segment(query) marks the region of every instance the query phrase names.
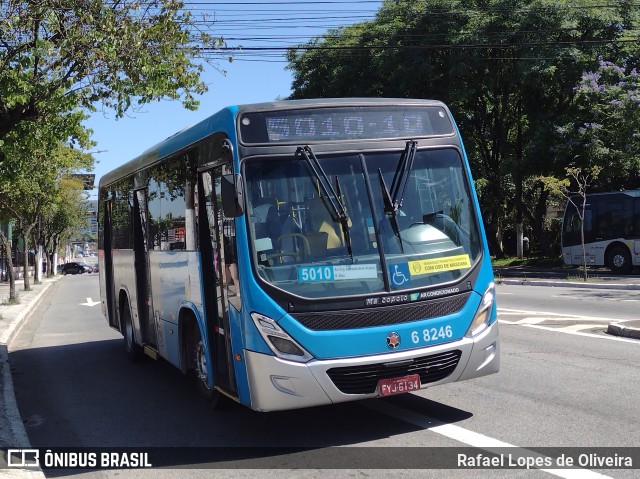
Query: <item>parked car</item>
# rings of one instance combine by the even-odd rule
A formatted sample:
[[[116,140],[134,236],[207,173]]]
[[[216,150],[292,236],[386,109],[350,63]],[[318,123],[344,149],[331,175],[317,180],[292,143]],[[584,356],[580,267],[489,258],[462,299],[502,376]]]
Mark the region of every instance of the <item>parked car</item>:
[[[92,267],[85,263],[79,262],[68,262],[70,263],[65,263],[62,267],[63,274],[78,274],[89,273],[93,271]]]

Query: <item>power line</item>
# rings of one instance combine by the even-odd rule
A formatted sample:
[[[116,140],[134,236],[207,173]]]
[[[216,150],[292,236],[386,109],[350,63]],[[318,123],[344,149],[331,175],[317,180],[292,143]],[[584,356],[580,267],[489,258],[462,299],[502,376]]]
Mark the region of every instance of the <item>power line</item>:
[[[566,28],[531,30],[481,32],[487,43],[450,44],[446,41],[450,33],[424,32],[412,29],[410,33],[390,35],[390,39],[396,42],[422,42],[416,45],[390,45],[387,38],[379,45],[328,45],[324,42],[333,40],[362,41],[360,35],[350,35],[343,30],[347,27],[362,24],[378,19],[381,11],[390,12],[391,8],[380,10],[385,0],[319,0],[315,1],[292,0],[268,1],[184,2],[185,8],[193,15],[203,15],[203,20],[191,19],[195,22],[190,32],[192,45],[198,47],[197,33],[199,29],[224,40],[225,46],[218,48],[200,48],[209,56],[217,54],[232,54],[235,59],[247,61],[285,61],[284,54],[290,50],[307,51],[318,50],[351,52],[356,55],[364,51],[386,50],[391,51],[417,50],[486,49],[498,50],[535,48],[552,46],[621,44],[637,42],[638,37],[609,40],[564,39],[535,41],[535,35],[584,33],[589,32],[595,34],[607,28]],[[425,11],[423,2],[406,2],[398,0],[398,5],[412,7],[417,15],[434,17],[458,15],[471,16],[538,11],[572,11],[621,8],[618,3],[604,1],[594,5],[569,5],[565,4],[524,6],[492,7],[480,9],[458,9],[442,8]],[[626,34],[639,31],[638,27],[624,29]],[[639,7],[640,3],[625,4],[630,7]],[[255,8],[239,10],[238,6]],[[233,43],[247,43],[241,47]],[[283,29],[289,33],[282,34]]]
[[[206,47],[202,47],[202,50],[237,51],[284,51],[292,49],[307,50],[338,50],[355,51],[384,50],[419,50],[442,49],[481,49],[485,48],[494,49],[509,49],[520,47],[556,46],[575,45],[606,44],[640,42],[640,37],[636,38],[613,40],[591,40],[557,41],[531,42],[506,44],[498,43],[485,44],[481,43],[475,44],[439,44],[417,45],[366,45],[344,46],[310,46],[276,47],[222,47],[218,48]]]
[[[240,19],[217,20],[213,20],[213,23],[217,25],[236,24],[241,24],[252,23],[256,21],[265,22],[290,22],[301,21],[316,20],[320,21],[333,20],[350,21],[371,19],[370,17],[362,15],[364,16],[353,16],[349,17],[341,16],[299,17],[284,17],[253,19],[244,17]],[[210,22],[196,21],[194,23],[208,23]]]
[[[382,0],[321,0],[307,1],[300,0],[296,1],[269,1],[255,2],[251,1],[245,2],[184,2],[184,5],[210,5],[214,6],[223,5],[237,5],[241,6],[248,5],[259,5],[264,6],[265,4],[272,5],[308,5],[335,4],[333,5],[342,4],[346,4],[350,5],[357,4],[381,4]]]

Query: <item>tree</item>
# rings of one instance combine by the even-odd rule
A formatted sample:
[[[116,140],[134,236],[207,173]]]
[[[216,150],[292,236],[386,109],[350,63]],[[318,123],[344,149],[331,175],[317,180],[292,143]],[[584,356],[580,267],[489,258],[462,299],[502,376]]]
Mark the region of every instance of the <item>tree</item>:
[[[373,96],[435,98],[445,101],[454,113],[465,141],[475,178],[482,181],[478,189],[491,252],[499,257],[502,253],[499,238],[507,223],[520,223],[536,211],[545,210],[546,204],[530,204],[522,191],[528,177],[564,175],[563,167],[570,163],[559,154],[550,154],[558,119],[573,113],[575,86],[584,70],[591,68],[598,55],[621,59],[638,47],[629,36],[638,18],[637,7],[627,0],[606,8],[597,8],[588,0],[576,2],[541,0],[491,0],[484,2],[465,0],[405,0],[398,2],[385,1],[374,21],[332,31],[288,53],[289,67],[294,73],[292,98],[319,96]],[[543,190],[536,198],[544,203],[550,195]]]
[[[42,231],[48,262],[47,276],[55,274],[54,268],[56,263],[55,257],[61,245],[64,244],[76,234],[79,229],[85,226],[87,210],[83,193],[78,187],[77,181],[69,178],[62,178],[56,195],[51,202],[47,204],[42,213]]]
[[[14,220],[17,232],[22,236],[24,244],[24,290],[30,289],[30,280],[27,272],[29,246],[32,232],[38,223],[44,208],[54,199],[58,191],[60,180],[70,173],[79,170],[90,170],[93,165],[93,157],[81,151],[92,145],[88,132],[81,124],[86,115],[78,110],[62,115],[41,116],[32,122],[22,122],[8,134],[4,147],[7,161],[0,162],[0,210],[4,211],[3,217]],[[10,298],[15,299],[15,282],[12,261],[9,265]],[[0,231],[0,239],[4,245],[8,259],[11,255],[9,242]],[[80,148],[73,148],[67,145],[68,141]],[[81,189],[79,183],[76,188]]]
[[[576,87],[576,115],[572,121],[558,127],[558,135],[563,140],[560,144],[566,151],[565,155],[573,160],[573,164],[577,167],[587,168],[595,165],[599,167],[601,172],[597,179],[597,185],[600,190],[634,189],[640,185],[640,76],[636,68],[622,66],[600,59],[597,70],[584,72],[580,81]]]
[[[0,143],[22,122],[71,111],[79,106],[90,109],[100,104],[113,109],[119,117],[132,107],[164,98],[180,99],[186,108],[193,109],[198,105],[194,95],[206,92],[206,87],[199,77],[202,67],[198,61],[202,52],[219,45],[219,40],[201,30],[207,26],[197,22],[178,0],[121,0],[110,2],[99,0],[49,0],[31,1],[7,0],[0,3]]]
[[[570,167],[566,168],[567,175],[571,181],[563,181],[556,184],[560,187],[560,191],[575,208],[580,220],[581,228],[582,262],[583,274],[583,278],[586,283],[588,277],[586,255],[584,227],[584,220],[587,201],[587,192],[592,183],[595,181],[602,170],[599,166],[593,166],[590,170],[586,170],[576,167]],[[571,190],[571,183],[573,183],[577,189]]]

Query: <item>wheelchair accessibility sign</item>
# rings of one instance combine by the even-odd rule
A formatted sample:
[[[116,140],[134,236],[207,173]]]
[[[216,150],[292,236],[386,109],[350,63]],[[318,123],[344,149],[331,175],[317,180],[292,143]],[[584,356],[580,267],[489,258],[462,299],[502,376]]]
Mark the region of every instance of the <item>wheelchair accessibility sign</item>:
[[[409,269],[409,265],[406,263],[399,263],[401,264],[389,265],[389,275],[392,287],[397,287],[408,286],[411,281]]]

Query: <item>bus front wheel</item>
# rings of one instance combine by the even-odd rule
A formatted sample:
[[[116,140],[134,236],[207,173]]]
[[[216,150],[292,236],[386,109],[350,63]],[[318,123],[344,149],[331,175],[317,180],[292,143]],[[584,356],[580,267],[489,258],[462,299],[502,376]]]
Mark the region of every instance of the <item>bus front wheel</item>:
[[[631,256],[629,250],[621,245],[617,245],[612,248],[608,255],[607,265],[610,270],[614,273],[619,274],[627,274],[631,271],[632,267],[631,260]]]
[[[197,326],[194,327],[193,359],[195,367],[194,371],[198,388],[205,399],[215,409],[224,408],[226,397],[214,388],[209,386],[209,377],[212,365],[208,362],[204,344]]]

